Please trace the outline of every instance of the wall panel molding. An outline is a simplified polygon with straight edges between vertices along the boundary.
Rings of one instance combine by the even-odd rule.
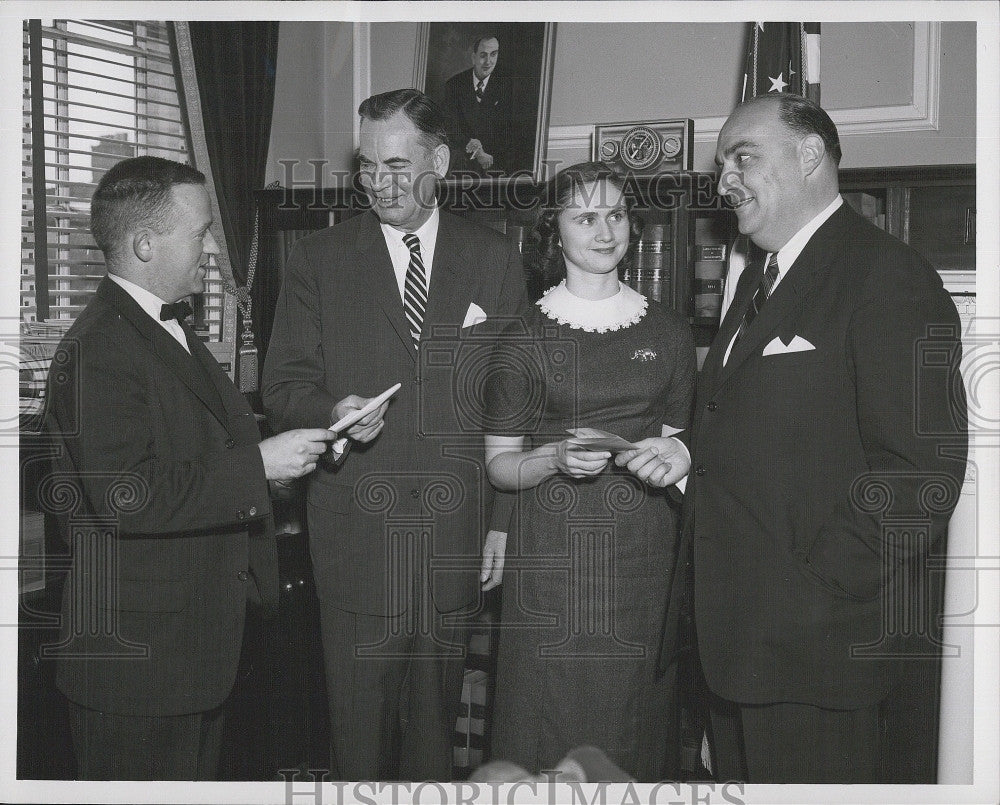
[[[358,108],[362,102],[371,95],[371,22],[354,22],[353,27],[353,87],[354,111]],[[359,130],[360,120],[357,115],[352,114],[353,122],[353,143],[355,151],[360,144]]]
[[[941,39],[941,22],[918,21],[914,23],[912,100],[909,104],[851,109],[828,110],[842,136],[891,132],[939,130],[939,110]],[[549,127],[548,151],[591,149],[593,125],[566,125]],[[695,118],[695,142],[715,143],[726,116]]]

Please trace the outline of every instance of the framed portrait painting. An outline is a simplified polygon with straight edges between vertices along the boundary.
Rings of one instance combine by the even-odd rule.
[[[555,23],[515,23],[433,22],[419,25],[413,83],[442,105],[447,121],[451,154],[450,180],[472,176],[498,181],[541,182],[547,141],[549,109],[555,30]]]

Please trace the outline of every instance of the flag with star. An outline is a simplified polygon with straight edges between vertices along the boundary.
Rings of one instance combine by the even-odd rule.
[[[741,101],[761,95],[786,92],[807,97],[819,103],[820,99],[819,68],[819,47],[820,23],[757,22],[750,24]]]

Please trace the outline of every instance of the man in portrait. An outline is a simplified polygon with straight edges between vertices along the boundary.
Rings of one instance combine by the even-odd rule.
[[[472,47],[472,67],[449,78],[444,87],[443,102],[452,154],[451,172],[472,172],[482,175],[491,174],[508,174],[513,171],[516,131],[514,88],[511,78],[497,71],[500,54],[500,43],[497,35],[487,34],[476,39]]]

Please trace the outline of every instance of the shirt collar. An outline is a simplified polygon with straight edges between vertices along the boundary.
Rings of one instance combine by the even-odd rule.
[[[439,227],[440,215],[438,207],[435,205],[428,220],[412,233],[418,237],[421,245],[421,253],[424,258],[425,268],[429,265],[425,255],[433,254]],[[404,232],[386,224],[379,223],[387,242],[399,248],[409,250],[403,241]]]
[[[118,275],[109,273],[108,278],[117,284],[155,321],[159,322],[161,308],[166,302],[148,290]]]
[[[832,202],[790,238],[788,242],[777,252],[779,271],[779,275],[783,276],[791,267],[799,255],[818,228],[830,218],[843,203],[842,196],[838,193]]]
[[[482,80],[483,82],[483,87],[484,91],[487,86],[492,75],[492,73],[488,75],[482,79],[476,77],[475,70],[472,73],[472,81],[474,90],[477,86],[479,81]]]

